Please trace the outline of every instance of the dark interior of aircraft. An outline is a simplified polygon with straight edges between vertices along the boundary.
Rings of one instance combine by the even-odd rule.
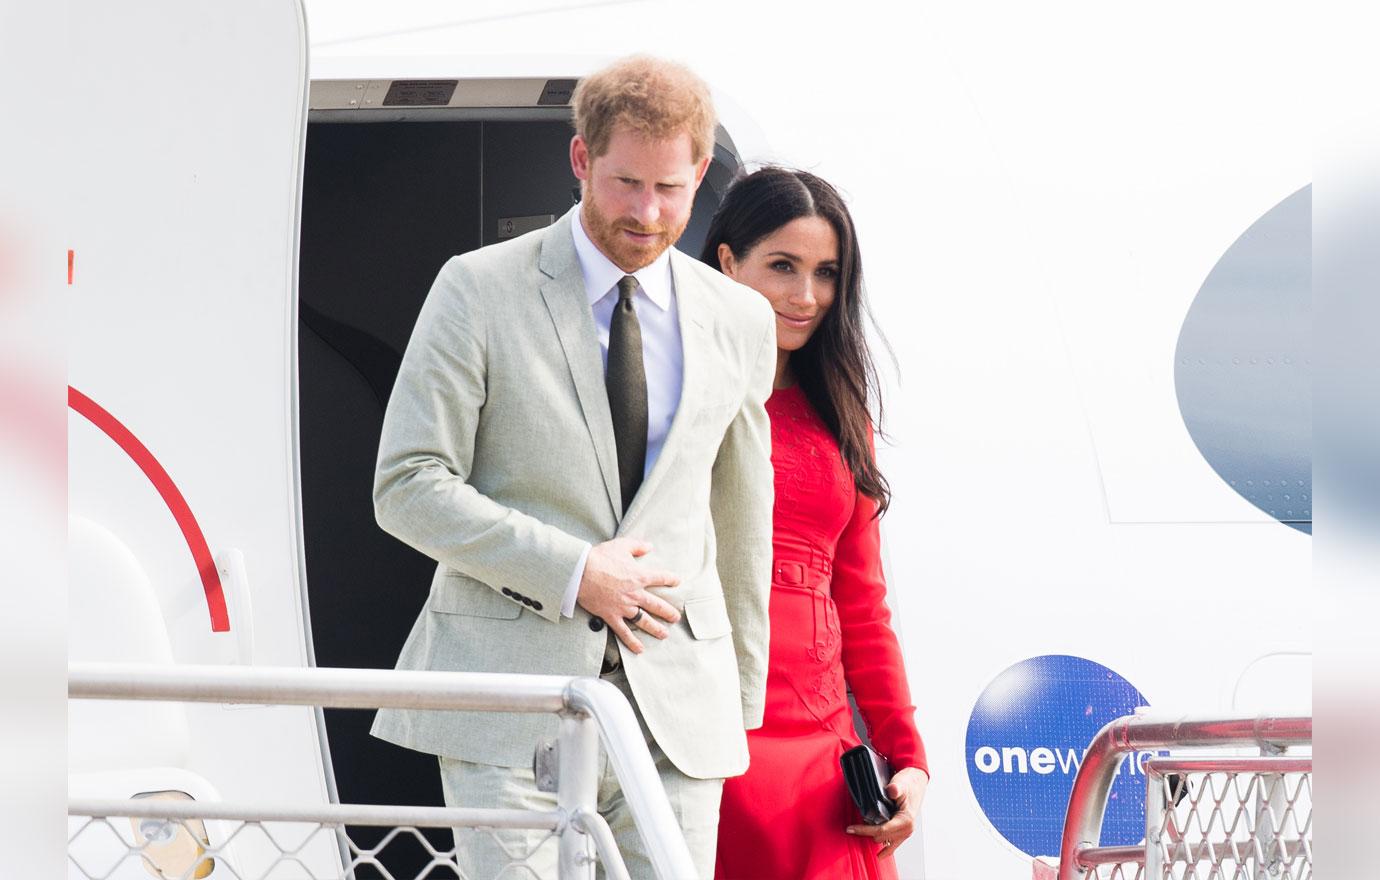
[[[569,165],[570,123],[549,118],[529,121],[483,121],[310,122],[307,133],[300,247],[298,401],[306,567],[315,662],[322,667],[390,668],[426,599],[435,563],[382,531],[375,522],[370,491],[385,406],[414,323],[435,274],[449,257],[499,241],[503,218],[559,217],[577,201],[578,187]],[[340,803],[439,805],[443,803],[435,759],[369,737],[373,711],[327,710],[325,722]],[[722,193],[737,169],[736,159],[720,145],[696,200],[691,223],[679,247],[696,254]],[[401,841],[388,847],[385,862],[397,876],[414,876],[430,859],[420,843]],[[354,840],[369,844],[383,832],[351,828]],[[438,848],[450,847],[450,832],[429,833]]]

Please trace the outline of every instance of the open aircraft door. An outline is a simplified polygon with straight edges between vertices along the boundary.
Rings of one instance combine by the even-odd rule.
[[[391,668],[427,596],[435,562],[382,531],[375,522],[370,491],[385,407],[418,313],[440,267],[451,257],[550,225],[579,199],[579,186],[570,169],[570,99],[576,80],[607,58],[501,57],[380,57],[334,58],[313,62],[304,171],[298,323],[300,444],[305,554],[315,662],[322,666]],[[442,793],[433,758],[369,737],[373,713],[330,713],[326,724],[341,802],[441,805]],[[728,120],[717,130],[714,154],[680,250],[696,255],[715,209],[738,169],[744,138],[754,144],[758,135],[750,123]],[[422,863],[392,868],[402,876]]]

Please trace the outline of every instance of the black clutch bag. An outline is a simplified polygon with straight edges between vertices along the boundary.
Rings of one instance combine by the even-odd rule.
[[[887,760],[866,745],[860,745],[845,752],[839,759],[847,788],[865,823],[872,825],[882,825],[896,813],[896,804],[883,793],[893,774]]]

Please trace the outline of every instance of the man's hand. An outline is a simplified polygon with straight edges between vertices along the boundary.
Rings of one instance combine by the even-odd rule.
[[[897,803],[898,810],[886,823],[876,826],[861,824],[848,826],[846,831],[851,834],[873,838],[880,846],[879,858],[893,857],[896,848],[914,833],[921,804],[925,795],[929,781],[928,775],[920,768],[908,767],[895,773],[885,790],[885,794]]]
[[[664,639],[668,636],[666,628],[657,618],[673,624],[679,621],[680,615],[673,605],[646,591],[648,587],[674,587],[680,584],[680,578],[667,571],[645,568],[635,560],[651,551],[652,544],[625,536],[593,546],[589,552],[577,595],[577,604],[591,614],[601,618],[627,647],[636,654],[645,650],[633,632],[628,619],[641,614],[634,626],[655,638]]]

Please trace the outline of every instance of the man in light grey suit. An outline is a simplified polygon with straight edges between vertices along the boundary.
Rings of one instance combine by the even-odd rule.
[[[451,259],[440,271],[418,319],[386,411],[374,489],[376,516],[382,528],[438,561],[429,597],[399,657],[398,668],[605,676],[631,699],[702,877],[712,876],[721,780],[747,769],[746,729],[761,726],[767,667],[773,485],[766,401],[776,362],[773,314],[763,297],[671,248],[687,225],[694,194],[708,166],[715,120],[706,86],[683,66],[633,57],[586,78],[576,90],[571,162],[582,189],[582,203],[547,229]],[[556,734],[556,719],[530,715],[381,710],[372,732],[391,742],[439,756],[447,803],[461,806],[551,810],[555,796],[536,791],[531,768],[535,745]],[[499,847],[483,834],[467,841],[460,858],[469,876],[491,876],[545,836],[535,832],[505,832]],[[653,875],[612,773],[604,773],[599,804],[635,877]],[[553,841],[528,859],[537,877],[554,876]]]

